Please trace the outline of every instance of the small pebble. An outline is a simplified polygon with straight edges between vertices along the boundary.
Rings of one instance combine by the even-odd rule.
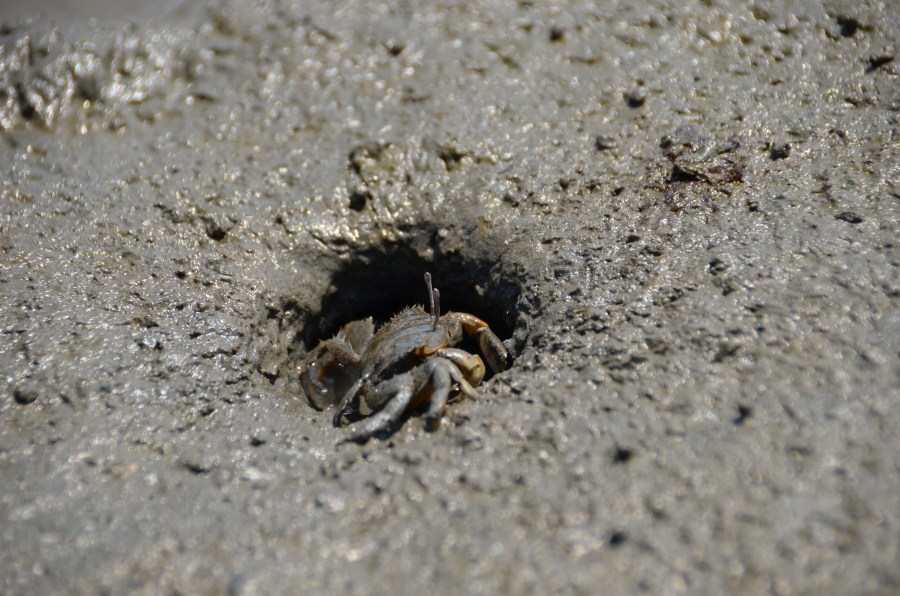
[[[611,136],[607,135],[597,135],[595,138],[595,148],[602,151],[612,149],[616,147],[617,145],[615,138]]]
[[[852,224],[858,224],[864,221],[863,217],[856,213],[851,211],[845,211],[836,215],[835,218]]]

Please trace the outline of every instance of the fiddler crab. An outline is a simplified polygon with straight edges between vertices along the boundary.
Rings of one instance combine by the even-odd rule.
[[[427,406],[425,421],[427,430],[436,430],[448,402],[461,395],[473,397],[485,374],[483,358],[456,347],[467,337],[473,338],[494,374],[505,370],[511,361],[509,349],[482,319],[468,313],[454,312],[440,313],[440,292],[432,287],[431,274],[425,273],[429,297],[430,313],[419,306],[405,308],[375,332],[372,317],[347,323],[332,339],[323,341],[308,353],[299,366],[301,385],[312,405],[322,411],[338,393],[342,394],[333,421],[336,427],[348,424],[348,417],[368,416],[349,436],[352,441],[363,442],[397,422],[404,413]]]

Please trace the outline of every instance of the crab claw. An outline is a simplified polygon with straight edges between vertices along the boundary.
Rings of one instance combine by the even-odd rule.
[[[480,350],[494,373],[502,372],[508,368],[510,361],[509,351],[502,341],[490,328],[486,322],[475,316],[467,313],[454,312],[447,315],[460,323],[465,334],[473,338],[477,341]]]
[[[509,353],[503,341],[486,326],[475,331],[480,350],[494,373],[501,372],[507,368],[509,364]]]

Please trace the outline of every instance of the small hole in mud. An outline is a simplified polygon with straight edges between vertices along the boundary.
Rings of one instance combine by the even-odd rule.
[[[421,245],[385,244],[360,252],[335,270],[318,308],[313,308],[297,336],[297,348],[302,352],[309,352],[322,341],[333,337],[348,323],[360,321],[357,325],[345,329],[343,336],[358,353],[365,351],[365,337],[372,329],[360,320],[372,317],[376,330],[407,308],[418,305],[429,311],[429,297],[424,274],[430,272],[434,287],[440,292],[439,306],[442,317],[451,311],[470,314],[484,321],[509,350],[508,366],[523,346],[526,330],[516,328],[518,316],[517,306],[521,290],[518,280],[501,274],[502,269],[497,262],[488,258],[465,259],[457,253],[441,254],[438,241],[433,239],[434,249],[425,248]],[[351,367],[332,367],[328,377],[319,377],[323,382],[323,392],[316,397],[308,394],[310,404],[317,409],[324,408],[352,385],[359,372]],[[452,346],[482,357],[486,364],[495,351],[483,352],[474,338],[464,337],[461,343]],[[399,364],[403,373],[414,368],[419,361],[415,358],[408,364]],[[485,381],[492,377],[491,366],[487,366]],[[415,343],[415,338],[404,336],[403,342]]]
[[[356,191],[351,194],[350,198],[349,207],[353,210],[358,212],[364,209],[371,195],[366,191]]]
[[[428,261],[421,258],[410,248],[402,247],[378,248],[367,251],[345,265],[333,275],[330,287],[322,301],[321,311],[312,315],[301,336],[305,349],[311,349],[321,340],[330,338],[346,323],[372,315],[377,328],[407,306],[422,305],[427,308],[428,300],[424,274],[430,271],[435,288],[439,288],[441,313],[453,311],[470,313],[484,320],[498,336],[505,340],[512,337],[516,321],[516,306],[520,291],[518,284],[510,280],[493,280],[491,274],[492,264],[487,262],[468,262],[449,256]]]
[[[614,450],[612,460],[614,464],[626,464],[632,459],[634,455],[634,451],[630,449],[621,447],[618,447]]]
[[[734,426],[739,426],[743,424],[752,416],[753,412],[752,408],[746,405],[738,404],[738,415],[733,421]]]
[[[841,15],[836,18],[837,23],[840,28],[840,34],[844,37],[852,37],[861,27],[860,22],[854,18]]]
[[[611,548],[617,548],[623,545],[627,540],[627,536],[624,532],[620,531],[614,531],[609,538],[608,543]]]

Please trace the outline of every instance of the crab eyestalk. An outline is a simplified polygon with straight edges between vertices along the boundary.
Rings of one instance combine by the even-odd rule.
[[[426,272],[424,276],[427,286],[429,294],[430,313],[433,321],[433,330],[437,328],[438,321],[440,316],[440,294],[438,290],[433,288],[431,276],[429,272]]]
[[[434,313],[434,299],[432,281],[430,273],[426,272],[424,275],[424,277],[428,291],[430,304],[430,313],[433,317]]]
[[[433,292],[434,307],[433,318],[433,330],[437,329],[438,323],[440,316],[440,293],[438,289],[434,289]]]

